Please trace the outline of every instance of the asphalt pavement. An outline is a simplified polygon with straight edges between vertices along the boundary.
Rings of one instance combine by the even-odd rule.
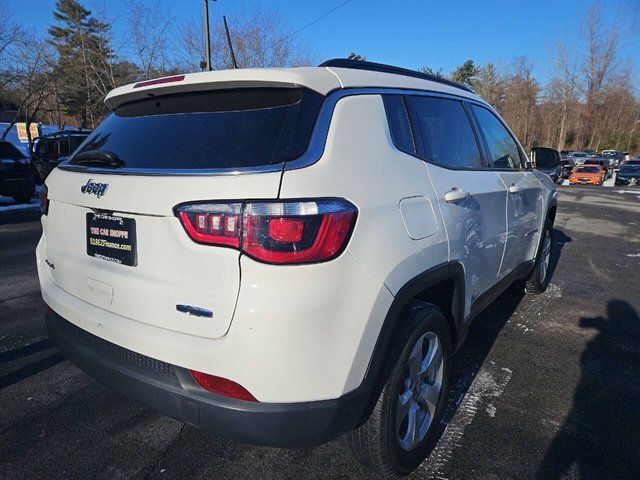
[[[474,321],[466,343],[456,356],[449,405],[436,449],[411,478],[484,479],[538,478],[543,479],[603,479],[640,478],[640,190],[596,187],[561,187],[555,235],[559,248],[553,280],[545,295],[526,297],[515,289],[508,290]],[[41,231],[38,214],[29,209],[0,213],[0,479],[78,478],[131,479],[223,479],[377,478],[354,461],[340,439],[313,450],[284,450],[242,445],[166,418],[100,385],[64,359],[48,345],[43,322],[44,307],[37,284],[34,251]]]

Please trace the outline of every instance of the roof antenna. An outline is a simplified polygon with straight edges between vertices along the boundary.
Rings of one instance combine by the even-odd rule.
[[[223,19],[226,35],[228,46],[230,53],[233,65],[235,69],[238,69],[238,67],[233,49],[228,26],[227,23],[226,16],[223,15]]]

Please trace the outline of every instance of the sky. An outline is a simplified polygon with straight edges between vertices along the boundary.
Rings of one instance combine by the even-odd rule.
[[[437,1],[325,0],[266,0],[262,1],[224,0],[210,1],[210,17],[219,19],[224,13],[229,21],[256,6],[277,10],[283,18],[291,33],[317,20],[295,36],[306,44],[317,61],[346,56],[353,51],[370,60],[415,69],[425,66],[449,72],[469,58],[481,65],[491,62],[504,68],[517,57],[526,55],[533,63],[535,77],[544,84],[553,76],[552,59],[559,40],[578,55],[585,15],[592,2],[580,0],[498,1]],[[610,0],[601,2],[606,20],[621,34],[622,46],[620,64],[632,70],[635,85],[640,89],[640,0]],[[56,0],[3,0],[13,12],[13,18],[37,34],[44,34],[53,21],[52,12]],[[126,0],[80,0],[88,9],[106,13],[121,43],[126,42],[127,32],[125,17]],[[179,23],[202,16],[202,0],[142,0],[167,10]]]

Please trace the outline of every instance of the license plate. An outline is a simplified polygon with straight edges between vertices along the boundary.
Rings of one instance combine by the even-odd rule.
[[[134,219],[115,216],[107,214],[87,213],[86,217],[87,255],[123,265],[133,266],[137,266],[136,237],[136,225]]]

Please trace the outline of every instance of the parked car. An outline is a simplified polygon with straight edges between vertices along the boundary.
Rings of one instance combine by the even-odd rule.
[[[610,160],[613,167],[617,167],[624,161],[625,157],[624,153],[619,151],[611,150],[602,150],[601,156]]]
[[[576,165],[580,165],[584,163],[584,161],[591,157],[590,156],[590,155],[584,152],[578,152],[572,151],[568,153],[568,158],[572,159],[576,164]]]
[[[4,140],[0,140],[0,195],[12,197],[17,203],[29,203],[33,197],[35,192],[35,185],[29,162],[26,156],[15,147],[11,142]]]
[[[608,158],[599,157],[597,158],[589,159],[585,161],[583,165],[597,165],[601,166],[605,173],[605,180],[612,177],[614,172],[613,167],[610,162]]]
[[[37,172],[36,179],[40,185],[45,180],[53,168],[57,166],[61,159],[70,155],[89,135],[92,131],[79,129],[80,130],[64,130],[39,137],[34,140],[31,158]]]
[[[582,165],[575,168],[569,178],[570,185],[580,184],[583,185],[600,185],[604,182],[605,176],[605,171],[603,167],[599,165]]]
[[[627,185],[632,186],[636,186],[640,185],[640,161],[629,161],[622,165],[616,176],[615,183],[616,186],[623,186]]]
[[[550,280],[557,191],[550,177],[529,167],[525,152],[498,112],[468,88],[437,77],[375,63],[337,59],[315,68],[229,70],[182,75],[116,88],[104,100],[112,112],[73,155],[50,174],[42,194],[42,237],[36,250],[42,296],[49,308],[46,319],[50,341],[70,360],[102,382],[172,417],[242,442],[307,449],[348,432],[345,439],[361,462],[390,477],[409,473],[423,461],[438,438],[450,383],[452,356],[467,334],[470,321],[513,282],[524,282],[526,292],[543,293]]]
[[[590,157],[596,157],[597,155],[596,151],[594,150],[588,149],[586,150],[582,150]]]
[[[572,159],[568,158],[567,159],[561,160],[560,164],[562,169],[562,178],[567,180],[570,176],[573,170],[576,166],[575,162]]]
[[[560,158],[560,152],[551,148],[533,148],[531,151],[531,160],[536,169],[550,176],[554,183],[561,183],[563,179],[563,169]]]

